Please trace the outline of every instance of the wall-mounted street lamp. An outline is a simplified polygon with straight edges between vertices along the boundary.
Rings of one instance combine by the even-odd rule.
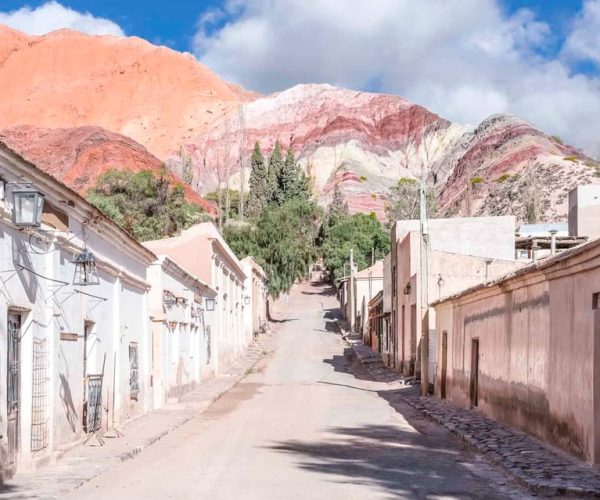
[[[251,299],[249,295],[245,295],[247,296],[244,296],[244,303],[245,305],[249,305],[251,301]]]
[[[75,265],[75,270],[73,280],[73,285],[79,286],[98,285],[100,284],[97,270],[96,262],[92,252],[86,249],[79,253],[73,262]]]
[[[33,187],[28,187],[16,189],[12,191],[13,201],[13,222],[16,226],[27,227],[37,227],[41,226],[42,213],[44,204],[44,195]]]
[[[170,292],[166,290],[163,293],[163,303],[166,307],[171,308],[176,303],[176,299],[174,295]]]
[[[215,299],[213,298],[205,298],[204,301],[206,306],[206,310],[209,311],[214,311],[215,307]]]
[[[411,285],[410,281],[408,282],[407,282],[404,288],[403,292],[405,295],[409,295],[411,291]]]

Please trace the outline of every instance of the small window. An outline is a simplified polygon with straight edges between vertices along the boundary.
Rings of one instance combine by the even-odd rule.
[[[139,390],[139,368],[138,347],[137,343],[133,342],[129,346],[130,375],[130,398],[133,400],[138,400]]]
[[[598,293],[594,293],[592,299],[592,308],[595,310],[599,310],[600,308],[600,292]]]

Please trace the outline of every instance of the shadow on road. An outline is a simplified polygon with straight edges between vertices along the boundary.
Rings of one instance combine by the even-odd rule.
[[[332,366],[335,372],[352,374],[356,379],[363,380],[372,380],[372,377],[367,372],[354,369],[352,365],[352,359],[353,353],[350,347],[344,349],[343,355],[334,355],[329,359],[323,359],[323,362]]]
[[[307,442],[292,440],[277,442],[269,448],[282,453],[297,455],[300,468],[313,472],[337,477],[338,482],[376,486],[396,495],[404,495],[417,498],[431,498],[443,495],[464,498],[480,498],[484,495],[493,498],[492,490],[485,487],[485,493],[467,469],[456,463],[457,452],[437,447],[416,431],[408,431],[396,426],[386,425],[367,425],[359,427],[338,427],[325,430],[332,435],[330,438],[315,442]]]

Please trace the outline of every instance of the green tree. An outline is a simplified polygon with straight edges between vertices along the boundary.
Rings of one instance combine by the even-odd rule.
[[[270,197],[268,174],[268,169],[263,156],[259,143],[256,141],[251,159],[251,171],[249,179],[248,213],[248,215],[255,216],[259,215],[268,202]]]
[[[144,241],[172,236],[183,229],[209,218],[198,206],[188,202],[182,185],[171,186],[163,172],[157,176],[150,170],[135,172],[124,170],[110,170],[99,178],[96,185],[89,193],[88,200],[139,240]]]
[[[317,255],[316,239],[318,234],[322,211],[312,202],[297,198],[285,202],[281,205],[273,204],[267,206],[253,224],[233,225],[225,228],[224,237],[236,255],[241,259],[251,254],[262,265],[268,275],[270,292],[275,296],[288,291],[297,279],[301,279],[307,275],[309,267],[316,259]]]
[[[339,187],[339,182],[336,182],[334,188],[332,200],[329,205],[328,210],[328,215],[329,217],[342,214],[348,214],[349,211],[347,202],[345,200]]]
[[[348,260],[351,248],[353,250],[355,262],[359,270],[369,267],[372,261],[383,258],[390,250],[390,237],[384,227],[374,214],[369,215],[362,213],[350,215],[342,213],[338,213],[328,218],[321,232],[321,248],[324,264],[327,269],[332,281],[342,277],[344,273],[344,265]]]
[[[268,173],[267,178],[267,195],[268,193],[267,203],[277,202],[281,195],[279,192],[279,178],[283,163],[281,151],[281,145],[277,140],[275,146],[269,159]]]
[[[235,220],[239,219],[239,215],[240,191],[232,189],[230,189],[229,192],[230,207],[228,213],[224,213],[224,218],[226,221]],[[207,200],[213,202],[218,205],[219,197],[224,200],[227,196],[226,190],[221,188],[221,192],[217,191],[213,191],[208,193],[202,196]]]
[[[390,189],[388,200],[385,207],[386,216],[390,224],[398,220],[411,220],[420,218],[420,186],[417,180],[410,178],[400,178],[397,184]],[[426,197],[428,217],[435,217],[437,213],[437,206],[433,189],[427,187]]]
[[[277,203],[282,204],[289,200],[296,198],[302,198],[307,200],[311,197],[310,182],[308,177],[297,163],[293,152],[290,147],[287,152],[286,156],[279,173],[278,180]]]

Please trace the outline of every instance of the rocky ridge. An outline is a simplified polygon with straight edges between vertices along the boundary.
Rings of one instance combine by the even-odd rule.
[[[111,169],[136,171],[150,170],[158,174],[163,171],[172,184],[180,184],[184,186],[186,197],[189,201],[200,206],[209,213],[214,214],[215,210],[214,206],[185,184],[171,172],[165,169],[163,162],[154,156],[144,147],[127,137],[93,126],[64,129],[48,129],[30,126],[20,126],[0,131],[0,140],[16,152],[84,197],[90,188],[94,186],[99,176]]]
[[[244,104],[240,111],[184,147],[168,161],[176,172],[184,164],[193,167],[195,188],[201,192],[213,191],[226,175],[222,168],[229,166],[233,186],[238,188],[241,182],[239,152],[248,160],[255,141],[260,143],[264,153],[269,154],[278,139],[285,148],[291,147],[306,170],[312,177],[319,202],[323,205],[329,204],[334,186],[338,184],[352,212],[373,212],[383,219],[388,190],[400,177],[421,178],[425,165],[439,200],[439,213],[444,216],[493,215],[512,213],[525,220],[526,194],[536,189],[541,220],[562,220],[567,216],[566,195],[576,184],[600,182],[600,166],[578,150],[546,135],[528,122],[510,115],[493,115],[474,128],[453,123],[400,97],[352,91],[331,85],[297,85],[285,91]],[[246,160],[244,177],[248,180],[249,172]]]
[[[94,125],[128,136],[149,149],[157,157],[164,158],[182,143],[211,128],[213,123],[237,108],[239,102],[256,97],[237,86],[230,85],[197,61],[192,55],[157,46],[136,37],[92,36],[69,30],[60,30],[41,36],[30,36],[0,24],[0,87],[2,91],[0,102],[0,129],[23,125],[56,128],[67,128]]]
[[[577,184],[600,181],[600,165],[556,138],[549,137],[527,122],[508,115],[495,115],[474,128],[454,123],[398,96],[353,91],[322,84],[305,84],[265,97],[224,81],[191,56],[132,37],[90,36],[67,30],[34,37],[0,25],[0,88],[4,89],[0,107],[0,129],[20,148],[39,160],[40,165],[64,173],[64,179],[84,192],[95,178],[93,172],[106,170],[108,151],[120,151],[123,166],[141,156],[135,141],[148,149],[153,158],[148,165],[163,160],[177,174],[193,175],[193,189],[202,194],[213,190],[229,176],[233,189],[248,179],[250,151],[257,140],[267,156],[278,139],[285,148],[291,147],[314,182],[316,196],[322,205],[328,205],[336,183],[354,212],[374,212],[383,219],[388,190],[401,177],[420,178],[425,168],[437,191],[440,215],[479,215],[512,213],[524,219],[525,194],[536,190],[542,221],[567,218],[566,191]],[[70,145],[62,151],[78,149],[76,142],[90,140],[81,127],[97,126],[120,135],[102,155],[90,155],[84,170],[67,155],[60,161],[58,137]],[[40,151],[52,135],[48,128],[57,129],[53,162],[45,161]],[[24,125],[30,125],[27,141],[22,138]],[[134,139],[129,144],[122,137]]]

